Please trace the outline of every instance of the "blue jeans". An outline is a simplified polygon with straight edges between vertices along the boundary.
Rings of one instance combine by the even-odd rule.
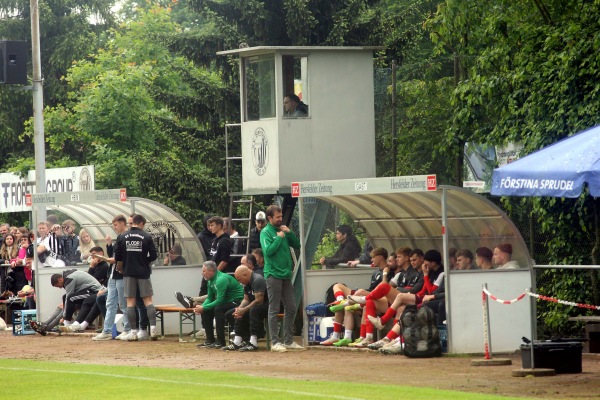
[[[124,284],[123,279],[117,279],[117,280],[110,278],[108,282],[108,290],[106,302],[106,313],[104,323],[104,333],[111,333],[114,323],[117,310],[119,307],[123,312],[123,329],[126,333],[131,330],[126,311],[127,308],[124,293]]]

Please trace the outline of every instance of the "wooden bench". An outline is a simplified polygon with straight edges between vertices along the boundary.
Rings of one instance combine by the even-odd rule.
[[[587,341],[583,343],[583,351],[589,353],[600,353],[600,316],[579,316],[575,317],[571,317],[567,320],[577,322],[586,322],[585,329],[586,337]]]
[[[197,337],[196,336],[197,329],[196,328],[196,315],[193,308],[185,308],[172,304],[167,305],[159,305],[155,306],[157,323],[160,320],[161,336],[164,337],[164,313],[179,313],[179,342],[188,342],[184,339],[183,326],[186,325],[191,325],[193,330],[193,335],[191,341],[196,341]]]

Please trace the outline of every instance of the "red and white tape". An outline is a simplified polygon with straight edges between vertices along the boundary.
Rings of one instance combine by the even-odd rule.
[[[502,304],[512,304],[519,301],[523,299],[527,293],[527,290],[525,291],[517,297],[513,299],[509,300],[506,300],[500,299],[493,295],[485,288],[482,288],[483,292],[491,299]]]
[[[596,310],[600,310],[600,306],[581,303],[572,302],[534,293],[527,289],[521,294],[517,297],[510,300],[506,300],[500,299],[493,295],[485,288],[482,288],[483,292],[491,299],[502,304],[512,304],[521,300],[527,295],[537,298],[537,299],[552,302],[574,307]]]
[[[567,301],[563,300],[530,292],[529,290],[526,290],[526,294],[527,294],[538,299],[547,301],[557,303],[574,307],[583,308],[587,309],[600,310],[600,306],[586,304]]]

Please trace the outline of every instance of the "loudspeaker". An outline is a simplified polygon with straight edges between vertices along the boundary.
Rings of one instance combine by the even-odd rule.
[[[27,58],[28,46],[26,41],[0,41],[0,83],[9,84],[17,84],[24,85],[28,83],[27,76]]]

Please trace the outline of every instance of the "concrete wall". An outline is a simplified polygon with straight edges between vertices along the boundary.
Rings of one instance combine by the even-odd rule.
[[[188,295],[197,295],[199,291],[201,280],[201,265],[193,266],[177,266],[155,267],[151,277],[154,291],[153,302],[156,305],[163,305],[170,304],[179,306],[174,294],[176,290]],[[39,320],[43,321],[54,312],[57,305],[62,301],[62,296],[65,290],[52,287],[50,283],[50,278],[53,273],[61,273],[66,269],[70,269],[74,267],[66,268],[44,268],[39,271],[39,286],[37,289],[38,301],[40,309],[40,316]],[[165,332],[168,334],[179,334],[179,329],[178,314],[174,313],[165,314]],[[79,269],[87,271],[87,266]]]

